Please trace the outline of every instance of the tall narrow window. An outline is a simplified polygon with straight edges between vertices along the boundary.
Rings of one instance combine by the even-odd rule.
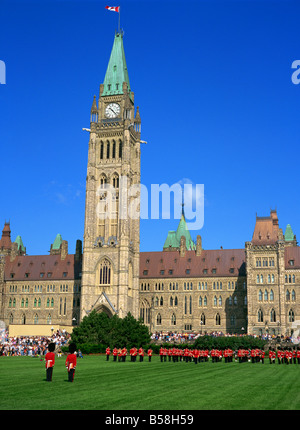
[[[119,141],[119,157],[121,160],[122,156],[122,141]]]
[[[117,142],[113,141],[112,150],[112,158],[115,159],[116,157],[116,143]]]
[[[110,144],[108,140],[107,142],[106,151],[107,149],[106,154],[106,158],[109,159],[110,157]]]
[[[111,264],[108,259],[103,259],[100,265],[100,275],[99,284],[102,285],[109,286],[111,282]]]
[[[104,144],[101,140],[100,149],[100,159],[102,160],[104,156]]]

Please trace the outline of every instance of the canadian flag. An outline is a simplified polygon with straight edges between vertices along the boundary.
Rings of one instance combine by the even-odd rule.
[[[107,6],[105,6],[106,9],[112,11],[119,12],[120,6],[113,7]]]

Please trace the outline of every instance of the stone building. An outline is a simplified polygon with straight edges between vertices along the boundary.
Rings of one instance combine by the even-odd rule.
[[[20,235],[12,242],[10,224],[5,222],[0,243],[0,319],[8,326],[11,334],[47,334],[58,327],[69,330],[93,310],[123,317],[129,312],[136,318],[140,317],[151,331],[186,331],[203,332],[221,331],[225,333],[290,334],[299,330],[300,324],[300,250],[290,224],[282,234],[276,211],[271,210],[270,216],[256,218],[252,240],[245,242],[245,248],[208,250],[203,247],[200,234],[194,241],[188,229],[183,209],[177,231],[169,231],[160,252],[140,252],[140,232],[139,219],[131,210],[139,205],[139,195],[141,152],[141,120],[139,110],[134,104],[134,94],[130,85],[123,44],[123,34],[116,33],[104,80],[100,87],[98,101],[95,95],[91,108],[86,185],[86,198],[83,249],[81,240],[77,241],[75,253],[69,254],[67,242],[58,234],[50,248],[49,255],[28,256]]]

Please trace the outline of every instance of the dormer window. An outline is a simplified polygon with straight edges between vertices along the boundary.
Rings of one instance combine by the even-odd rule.
[[[294,260],[289,260],[289,264],[290,266],[294,266]]]

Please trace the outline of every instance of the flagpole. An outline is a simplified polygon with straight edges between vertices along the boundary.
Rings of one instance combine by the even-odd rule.
[[[121,8],[119,6],[119,33],[121,33],[120,28],[120,12]]]

